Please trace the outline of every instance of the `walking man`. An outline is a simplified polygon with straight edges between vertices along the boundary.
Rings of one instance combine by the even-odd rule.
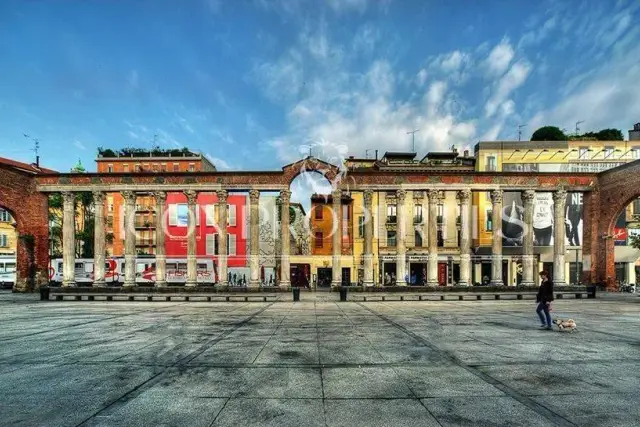
[[[548,330],[552,330],[552,320],[550,314],[550,303],[554,300],[553,289],[553,285],[549,278],[549,274],[545,271],[540,272],[541,282],[536,300],[538,304],[536,311],[541,322],[541,328]],[[542,313],[542,312],[544,312],[544,317]]]

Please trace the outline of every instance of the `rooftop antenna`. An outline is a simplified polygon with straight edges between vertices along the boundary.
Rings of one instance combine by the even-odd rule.
[[[369,159],[369,154],[367,154],[371,151],[374,151],[371,149],[365,149],[365,158],[368,159]]]
[[[584,123],[584,120],[580,120],[582,121],[577,121],[575,124],[575,132],[576,136],[578,135],[580,130],[579,125],[582,123]]]
[[[39,141],[37,138],[33,138],[29,135],[28,135],[24,133],[23,134],[24,137],[30,139],[34,142],[34,147],[32,150],[35,154],[35,163],[39,168]]]
[[[518,125],[518,141],[521,141],[522,131],[523,128],[527,126],[527,124],[522,124]]]
[[[408,131],[407,134],[412,134],[412,152],[415,152],[415,133],[419,131],[419,129],[415,129],[412,131]]]

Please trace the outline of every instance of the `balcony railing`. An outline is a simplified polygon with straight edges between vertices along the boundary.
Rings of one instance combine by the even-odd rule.
[[[414,216],[413,223],[416,224],[421,224],[423,223],[423,219],[422,215],[416,215],[418,216]]]
[[[438,225],[442,225],[443,223],[443,216],[441,215],[437,215],[437,223]]]
[[[150,246],[155,246],[155,239],[139,239],[137,240],[136,241],[136,245],[137,247]]]
[[[393,215],[394,216],[387,216],[386,224],[396,224],[397,222],[397,216]]]

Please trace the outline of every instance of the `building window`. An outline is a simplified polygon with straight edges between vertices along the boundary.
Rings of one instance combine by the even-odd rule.
[[[632,157],[634,159],[640,159],[640,147],[633,147],[631,151]]]
[[[323,206],[315,206],[314,210],[315,214],[315,219],[318,220],[322,220],[323,218]]]
[[[487,171],[496,171],[496,160],[495,156],[488,156],[487,158],[487,162],[486,167]]]
[[[423,246],[423,242],[422,235],[420,231],[416,229],[414,232],[415,247],[421,247]]]
[[[633,200],[633,215],[640,215],[640,198]]]
[[[167,165],[166,163],[162,163],[161,166],[161,171],[163,172],[167,172]]]
[[[109,203],[108,206],[108,212],[113,212],[114,210],[114,205],[113,203]]]
[[[181,203],[183,204],[170,204],[168,208],[169,214],[169,226],[188,227],[189,213],[188,204]],[[196,204],[196,219],[196,226],[200,226],[200,206]]]
[[[236,226],[236,205],[227,205],[227,217],[228,225],[231,226]]]
[[[610,146],[608,146],[604,148],[604,158],[607,159],[612,155],[614,151],[614,147]]]
[[[365,225],[365,217],[363,216],[359,216],[358,219],[358,223],[359,237],[362,238],[364,237],[364,233],[365,233],[364,229]]]
[[[485,230],[488,231],[493,231],[492,211],[493,210],[487,210],[486,213]]]
[[[113,164],[109,164],[108,167],[108,173],[113,173]]]
[[[423,222],[422,205],[415,205],[414,208],[414,222],[415,224],[419,224]]]
[[[580,147],[579,150],[579,159],[585,159],[589,150],[588,147]]]
[[[387,230],[387,246],[390,247],[395,247],[397,243],[396,242],[396,231],[391,230]]]
[[[233,256],[237,255],[236,242],[236,240],[237,236],[233,234],[227,234],[227,255],[229,255]]]
[[[440,247],[444,247],[444,234],[442,229],[438,229],[440,230],[437,230],[437,246]]]
[[[154,172],[158,172],[159,170],[159,165],[157,163],[153,163],[155,164],[152,164],[152,169]]]
[[[127,164],[123,164],[123,172],[128,173],[129,171],[129,165]]]
[[[397,209],[396,205],[387,205],[387,223],[392,223],[390,224],[396,223],[397,219]]]
[[[4,209],[0,209],[0,222],[11,222],[12,220],[11,216],[8,211]]]
[[[189,163],[189,172],[194,172],[195,170],[195,163]]]
[[[0,234],[0,247],[6,248],[7,246],[8,248],[8,236],[5,234]]]
[[[437,209],[438,216],[437,214],[437,224],[443,224],[444,212],[444,205],[442,204],[438,204],[437,207],[438,211]]]
[[[216,255],[218,251],[217,250],[217,244],[216,233],[206,234],[206,255]]]
[[[145,171],[150,171],[151,169],[150,170],[150,165],[148,164],[143,164],[143,166],[142,170]]]
[[[142,172],[142,166],[140,164],[136,164],[135,167],[135,172]]]
[[[177,163],[173,163],[173,172],[179,172],[179,164]]]
[[[108,215],[110,216],[107,216],[106,221],[107,228],[111,229],[113,228],[113,224],[114,220],[112,215]]]
[[[316,231],[315,234],[315,247],[318,248],[322,248],[323,246],[323,232],[321,231]]]
[[[205,205],[205,213],[206,219],[205,217],[205,222],[207,226],[214,226],[215,224],[215,212],[216,206],[212,204],[208,204],[210,205]]]

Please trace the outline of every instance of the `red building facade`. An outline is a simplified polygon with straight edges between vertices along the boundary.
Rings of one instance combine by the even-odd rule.
[[[228,222],[227,229],[228,267],[247,267],[248,234],[246,227],[246,215],[247,195],[229,194],[228,199]],[[180,193],[167,193],[165,225],[166,224],[165,250],[168,257],[186,257],[187,253],[188,208],[186,195]],[[218,199],[216,193],[199,193],[197,200],[196,229],[196,255],[200,258],[211,258],[216,260],[218,253],[216,236],[217,230],[216,220]]]

